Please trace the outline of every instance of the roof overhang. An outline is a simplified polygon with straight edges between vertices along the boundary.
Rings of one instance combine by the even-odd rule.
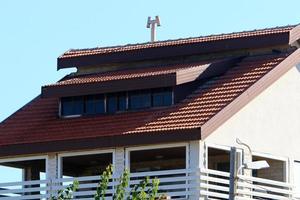
[[[28,144],[17,144],[4,146],[0,146],[0,156],[12,156],[30,154],[35,154],[53,152],[57,152],[89,149],[102,148],[123,147],[135,145],[158,144],[162,143],[179,142],[194,140],[201,140],[201,132],[200,128],[195,128],[193,129],[188,129],[174,130],[155,132],[132,134],[105,136],[97,138],[89,138],[72,140],[54,141],[36,143]]]
[[[242,58],[240,57],[234,57],[207,64],[201,65],[194,67],[184,69],[180,69],[174,72],[159,75],[151,76],[147,76],[129,79],[124,79],[105,81],[90,83],[63,85],[46,86],[42,87],[42,97],[62,97],[73,96],[86,95],[106,93],[116,92],[137,90],[153,88],[172,87],[197,80],[201,80],[220,75],[225,72],[237,62]]]
[[[46,86],[42,87],[42,97],[62,97],[73,96],[86,95],[106,93],[125,91],[135,90],[140,89],[145,89],[163,87],[167,87],[176,85],[176,80],[177,78],[176,73],[171,73],[169,74],[160,75],[154,76],[143,77],[132,79],[127,79],[107,81],[102,82],[90,83],[79,84],[63,85],[52,87]]]
[[[221,39],[219,40],[185,44],[148,48],[126,51],[114,52],[102,54],[86,55],[71,57],[59,57],[57,60],[57,69],[69,68],[74,67],[80,67],[97,65],[113,63],[130,62],[174,57],[183,56],[225,52],[246,49],[266,48],[271,46],[288,45],[290,40],[289,31],[272,34],[267,34],[255,35],[247,37],[241,37],[230,39]]]

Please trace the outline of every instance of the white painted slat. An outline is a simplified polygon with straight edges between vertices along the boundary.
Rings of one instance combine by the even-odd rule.
[[[42,195],[30,195],[22,196],[6,197],[0,197],[1,200],[22,200],[37,199],[48,198],[50,197],[49,194],[44,194]]]
[[[282,189],[274,187],[267,186],[254,184],[249,183],[245,182],[238,182],[238,186],[243,187],[251,188],[252,189],[263,190],[273,192],[289,195],[293,194],[293,191],[288,189]]]
[[[267,198],[271,198],[275,200],[290,200],[290,198],[278,195],[270,194],[262,192],[253,191],[249,190],[244,190],[238,189],[237,192],[239,194],[249,195],[254,196]]]
[[[228,177],[230,177],[230,173],[221,171],[214,170],[210,169],[203,168],[199,171],[201,171],[201,173],[206,173],[214,175],[222,176],[230,178]]]
[[[292,185],[288,183],[277,181],[266,179],[254,177],[242,175],[238,175],[238,178],[246,181],[251,181],[267,184],[278,186],[287,187],[289,188],[293,186]]]
[[[201,183],[200,186],[200,188],[209,189],[217,190],[227,192],[229,192],[229,187],[227,187],[216,185],[209,184],[205,183]]]
[[[192,173],[196,171],[192,169],[180,169],[178,170],[165,170],[159,171],[143,172],[133,173],[129,176],[132,178],[137,177],[154,176],[169,175],[183,174],[190,173]]]
[[[11,186],[19,186],[34,185],[46,184],[50,182],[49,180],[35,180],[31,181],[28,181],[14,182],[0,183],[0,188],[3,188]]]
[[[186,176],[181,176],[177,177],[171,177],[159,178],[160,183],[174,182],[185,181],[190,181],[195,180],[196,182],[197,178],[198,177]],[[140,183],[141,180],[144,180],[142,179],[138,180],[131,180],[130,182],[131,186],[132,184],[136,184]]]
[[[200,195],[205,195],[214,197],[228,199],[229,197],[229,195],[227,194],[213,192],[204,190],[200,190]]]
[[[201,181],[204,180],[205,181],[209,181],[218,183],[227,184],[229,185],[229,180],[219,178],[206,176],[201,176]]]
[[[237,196],[234,198],[237,200],[254,200],[248,197],[238,196]]]
[[[36,187],[32,188],[28,188],[14,189],[0,190],[0,195],[7,194],[13,194],[24,193],[35,192],[46,191],[50,189],[49,187]]]
[[[190,190],[189,191],[175,192],[168,192],[164,193],[163,191],[163,193],[159,193],[159,195],[163,195],[164,194],[168,196],[172,196],[170,197],[175,196],[180,196],[195,195],[196,193],[196,191]]]

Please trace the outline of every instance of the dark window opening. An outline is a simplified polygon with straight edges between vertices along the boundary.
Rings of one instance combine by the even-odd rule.
[[[229,172],[230,170],[230,152],[225,150],[218,149],[209,147],[208,150],[208,168],[211,169],[220,171]]]
[[[65,116],[72,115],[78,115],[82,114],[84,110],[83,97],[64,97],[66,98],[62,98],[61,101],[62,108],[61,114]]]
[[[85,113],[88,114],[98,114],[105,113],[104,100],[104,95],[89,95],[91,96],[86,96],[85,103]]]
[[[157,149],[143,150],[131,151],[130,154],[130,172],[134,173],[135,172],[153,171],[162,170],[185,169],[186,167],[186,147],[174,147],[170,148],[165,148]]]
[[[60,116],[69,116],[88,115],[109,113],[110,114],[115,113],[120,111],[144,109],[152,107],[168,106],[173,104],[173,88],[158,88],[159,89],[136,90],[138,91],[123,92],[104,94],[100,94],[83,96],[69,97],[65,97],[61,98],[61,109]]]
[[[139,90],[141,91],[137,91],[129,92],[129,109],[140,109],[147,108],[151,107],[151,91],[149,90]]]
[[[160,88],[162,89],[157,89],[153,90],[152,95],[153,108],[154,107],[159,106],[165,106],[172,105],[172,89],[168,88]]]
[[[266,160],[270,167],[263,169],[256,170],[252,170],[252,175],[255,177],[267,179],[284,182],[286,179],[285,172],[286,168],[286,164],[285,161],[272,159],[258,156],[253,156],[253,161]]]
[[[125,111],[126,109],[126,93],[112,93],[107,95],[107,112],[110,113],[114,113],[120,111]]]
[[[73,156],[63,157],[62,160],[62,177],[75,177],[100,175],[105,169],[109,164],[112,164],[112,153],[102,153],[104,154],[99,154],[83,155]]]

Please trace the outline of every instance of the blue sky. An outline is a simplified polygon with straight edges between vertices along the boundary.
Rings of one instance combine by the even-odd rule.
[[[182,1],[168,0],[112,0],[108,1],[90,0],[81,1],[77,0],[54,0],[48,1],[28,0],[24,1],[10,0],[0,0],[0,64],[1,68],[0,79],[1,102],[0,107],[0,122],[40,93],[40,86],[55,82],[71,70],[64,70],[56,71],[56,58],[69,48],[80,48],[144,42],[148,41],[150,37],[149,30],[145,28],[147,16],[160,15],[162,26],[157,30],[158,40],[172,39],[238,31],[285,25],[290,24],[296,24],[300,22],[299,12],[300,0],[294,0],[277,1],[271,0],[211,0],[207,1],[199,0],[186,0]]]

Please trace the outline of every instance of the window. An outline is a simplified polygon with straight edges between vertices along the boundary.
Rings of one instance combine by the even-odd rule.
[[[222,150],[224,149],[219,149],[211,147],[208,147],[207,152],[208,150],[208,169],[211,169],[220,171],[229,172],[230,170],[230,151]]]
[[[121,111],[132,110],[136,110],[148,108],[153,107],[168,106],[173,104],[173,88],[158,88],[158,89],[136,90],[138,91],[123,92],[104,94],[88,95],[84,96],[66,97],[61,97],[61,109],[60,116],[77,116],[84,115],[103,114],[107,113],[112,114]]]
[[[266,160],[270,167],[263,169],[255,170],[251,171],[254,173],[252,175],[255,177],[267,179],[284,182],[286,179],[286,161],[263,157],[264,156],[258,156],[254,155],[252,159],[253,161]]]
[[[112,93],[107,95],[107,112],[110,113],[114,113],[120,111],[125,111],[126,109],[126,104],[127,106],[126,99],[126,93]]]
[[[157,89],[153,90],[152,95],[153,108],[154,107],[159,106],[165,106],[172,105],[172,90],[169,88],[159,88],[161,89]]]
[[[85,100],[85,113],[88,114],[98,114],[105,113],[104,100],[104,95],[89,95],[91,96],[87,96]]]
[[[151,107],[151,91],[149,90],[142,90],[138,91],[134,91],[129,93],[129,109],[139,109]]]
[[[61,103],[62,107],[61,113],[63,116],[78,115],[82,114],[84,110],[83,97],[65,97],[61,99]]]

